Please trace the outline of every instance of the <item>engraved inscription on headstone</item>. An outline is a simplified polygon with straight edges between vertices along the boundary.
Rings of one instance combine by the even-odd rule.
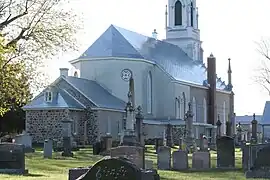
[[[235,148],[234,139],[228,136],[217,137],[217,167],[220,168],[234,168],[235,166]]]
[[[76,180],[140,180],[141,178],[141,170],[129,161],[124,159],[118,158],[107,158],[109,159],[104,159],[96,163],[87,173],[83,175],[79,178]]]

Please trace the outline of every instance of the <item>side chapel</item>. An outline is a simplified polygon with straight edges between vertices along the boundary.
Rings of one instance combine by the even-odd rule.
[[[60,76],[24,107],[26,114],[26,131],[33,136],[33,142],[43,142],[45,138],[61,139],[62,125],[61,121],[65,119],[73,120],[72,129],[74,141],[79,144],[86,140],[90,145],[103,135],[110,133],[114,139],[118,139],[121,132],[125,127],[125,107],[128,100],[127,96],[130,76],[134,78],[134,102],[136,107],[141,106],[144,117],[143,124],[144,124],[143,133],[146,138],[163,137],[164,128],[168,123],[174,126],[174,138],[178,138],[177,128],[185,125],[185,115],[189,102],[192,103],[194,134],[197,140],[202,132],[209,137],[214,136],[215,125],[218,117],[222,123],[222,133],[225,133],[225,121],[231,121],[234,128],[234,96],[232,82],[232,72],[229,58],[228,65],[228,78],[227,83],[216,74],[216,58],[212,55],[207,59],[207,63],[203,63],[203,52],[198,23],[199,18],[196,0],[168,0],[165,13],[166,19],[165,25],[166,31],[166,39],[159,41],[155,29],[151,38],[132,31],[112,25],[77,59],[69,61],[76,70],[71,72],[65,68],[60,68]]]

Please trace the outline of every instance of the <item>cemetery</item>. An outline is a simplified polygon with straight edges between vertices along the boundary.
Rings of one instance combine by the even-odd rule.
[[[270,178],[268,156],[269,158],[270,144],[266,143],[259,143],[257,135],[257,121],[254,114],[251,124],[251,138],[249,142],[242,141],[241,127],[238,123],[236,136],[232,135],[231,125],[228,121],[226,124],[226,135],[221,134],[221,124],[219,117],[216,124],[215,141],[214,145],[209,143],[207,137],[202,133],[198,144],[196,143],[193,132],[193,114],[190,102],[186,117],[186,124],[184,134],[177,144],[173,142],[171,127],[170,125],[166,126],[164,138],[155,138],[151,144],[142,137],[141,132],[143,116],[139,106],[136,115],[132,106],[132,94],[128,93],[129,101],[127,104],[127,128],[123,131],[121,139],[119,143],[113,142],[109,134],[103,137],[97,142],[90,146],[78,147],[74,148],[75,145],[71,143],[71,123],[67,120],[62,121],[63,125],[63,142],[61,146],[52,139],[46,139],[42,146],[34,146],[30,135],[26,132],[15,136],[12,142],[2,142],[0,145],[0,179],[32,179],[43,180],[52,179],[85,180],[96,179],[101,180],[114,179],[145,180],[180,179],[239,179]],[[132,122],[136,122],[134,127]]]

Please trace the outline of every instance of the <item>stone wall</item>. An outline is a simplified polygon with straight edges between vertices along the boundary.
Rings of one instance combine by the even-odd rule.
[[[62,120],[68,117],[68,111],[62,110],[33,110],[29,111],[26,111],[26,130],[32,137],[33,143],[43,143],[45,139],[49,138],[58,139],[62,136],[62,125],[61,120]]]
[[[86,125],[87,131],[87,144],[91,144],[96,141],[98,132],[97,119],[97,111],[92,111],[89,109],[84,111],[62,110],[36,110],[26,111],[26,131],[31,135],[33,139],[33,143],[43,143],[45,139],[50,138],[60,141],[62,140],[62,120],[67,119],[72,119],[76,125],[75,124],[76,129],[76,133],[75,140],[80,144],[84,139],[84,131],[85,121],[87,121]]]

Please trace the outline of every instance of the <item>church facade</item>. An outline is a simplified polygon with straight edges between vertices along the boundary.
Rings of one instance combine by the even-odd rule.
[[[86,142],[91,144],[107,133],[111,134],[114,139],[118,139],[121,132],[125,127],[125,107],[128,100],[129,80],[132,76],[134,80],[134,103],[136,107],[141,105],[144,118],[143,133],[146,139],[159,137],[163,136],[165,126],[171,123],[174,127],[174,139],[178,138],[179,134],[177,129],[185,124],[185,114],[188,109],[188,103],[191,102],[192,106],[194,126],[194,135],[197,140],[202,132],[209,137],[214,136],[215,124],[218,118],[222,123],[222,133],[225,133],[225,122],[230,121],[234,132],[234,95],[232,89],[230,59],[228,71],[228,82],[223,81],[216,73],[216,60],[212,55],[207,59],[207,64],[203,63],[203,52],[198,23],[198,11],[195,0],[169,0],[166,10],[166,39],[158,41],[156,31],[153,32],[153,36],[149,37],[112,25],[78,58],[69,62],[77,69],[73,72],[61,67],[59,77],[28,104],[23,108],[26,112],[26,131],[33,136],[33,142],[43,142],[45,138],[61,139],[62,127],[62,120],[69,119],[73,121],[72,128],[74,139],[78,143]]]

